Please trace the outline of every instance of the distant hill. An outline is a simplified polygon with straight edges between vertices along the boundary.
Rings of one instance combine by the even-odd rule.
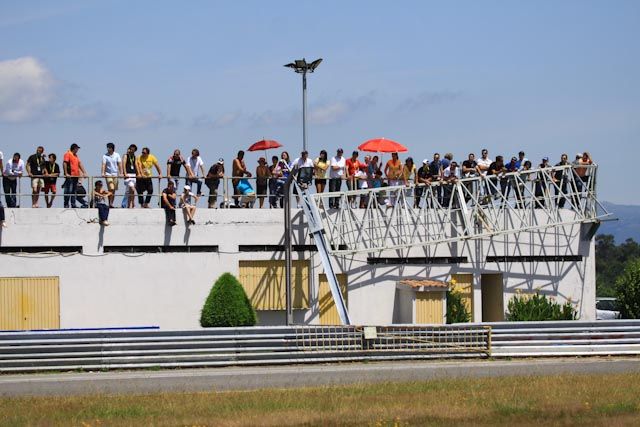
[[[611,213],[613,218],[618,218],[618,221],[604,221],[597,234],[610,234],[614,236],[616,245],[622,243],[629,237],[640,243],[640,205],[619,205],[607,202],[602,202],[603,206]]]

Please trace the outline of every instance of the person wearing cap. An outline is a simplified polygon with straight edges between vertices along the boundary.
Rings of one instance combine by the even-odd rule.
[[[194,217],[196,210],[196,206],[199,199],[199,196],[191,192],[191,188],[188,184],[183,187],[183,191],[180,197],[180,206],[186,214],[187,220],[187,224],[195,225]]]
[[[107,152],[103,155],[102,159],[101,174],[105,179],[108,191],[109,207],[114,207],[113,205],[115,193],[118,189],[118,177],[123,175],[121,156],[115,150],[115,144],[111,142],[106,144]]]
[[[271,176],[271,171],[264,157],[260,157],[258,160],[258,165],[256,168],[256,193],[259,200],[259,207],[263,208],[264,203],[265,199],[267,193],[268,181]]]
[[[335,156],[331,158],[329,165],[329,192],[338,192],[341,190],[342,182],[346,177],[346,161],[343,155],[343,148],[338,148]],[[339,208],[340,197],[331,197],[329,203],[329,208]]]
[[[177,197],[175,187],[175,181],[169,178],[167,186],[162,192],[161,205],[165,212],[166,221],[166,225],[171,226],[176,226],[176,199]]]
[[[148,208],[153,194],[153,183],[152,181],[153,175],[154,166],[158,174],[158,179],[162,179],[161,168],[157,159],[154,155],[150,153],[150,149],[147,147],[142,147],[141,154],[138,159],[139,169],[139,176],[136,182],[136,190],[138,194],[138,203],[144,208]],[[146,191],[146,196],[143,196]]]
[[[110,193],[110,191],[103,189],[103,184],[101,180],[97,180],[94,185],[95,185],[93,196],[93,204],[98,210],[99,224],[104,226],[108,226],[109,205],[107,203]]]
[[[217,162],[210,167],[205,179],[205,184],[209,190],[208,204],[208,208],[217,208],[217,201],[219,182],[224,176],[225,171],[224,166],[224,158],[219,158]]]
[[[80,148],[79,144],[73,143],[63,157],[63,171],[66,179],[63,185],[64,193],[64,207],[67,208],[71,207],[76,209],[76,197],[78,181],[82,177],[86,177],[87,175],[83,165],[78,156],[78,152]]]

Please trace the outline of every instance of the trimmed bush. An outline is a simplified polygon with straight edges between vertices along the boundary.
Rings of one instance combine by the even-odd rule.
[[[537,292],[533,295],[516,295],[509,301],[508,306],[507,321],[544,321],[567,320],[576,320],[577,316],[577,312],[571,303],[567,302],[562,305],[552,300],[545,295],[541,295]]]
[[[471,315],[467,310],[465,305],[462,299],[462,296],[460,292],[454,289],[447,292],[446,299],[447,310],[446,319],[446,324],[459,323],[463,323],[471,321]]]
[[[254,326],[257,321],[256,313],[251,304],[242,286],[235,276],[229,273],[224,273],[214,284],[207,298],[201,313],[200,323],[202,327],[225,327]]]
[[[624,271],[616,280],[616,294],[618,302],[618,306],[622,317],[628,319],[636,319],[640,318],[640,259],[636,259],[627,262]]]

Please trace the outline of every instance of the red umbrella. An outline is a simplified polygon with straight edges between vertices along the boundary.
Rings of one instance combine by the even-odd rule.
[[[383,138],[377,138],[366,141],[357,147],[362,151],[373,152],[391,153],[396,152],[404,152],[408,151],[406,147],[399,143],[392,140],[387,139]]]
[[[252,151],[250,152],[264,150],[275,148],[282,147],[282,144],[274,140],[267,140],[263,139],[251,145],[248,149],[248,151]]]

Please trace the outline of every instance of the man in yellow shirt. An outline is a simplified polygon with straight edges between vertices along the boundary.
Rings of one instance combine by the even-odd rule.
[[[153,173],[153,167],[155,167],[158,173],[158,179],[162,178],[160,165],[156,157],[150,153],[149,147],[144,147],[141,154],[138,159],[139,163],[138,169],[141,175],[136,182],[136,190],[138,194],[138,200],[140,205],[144,208],[149,208],[149,204],[153,193],[153,185],[152,181]],[[146,198],[142,195],[145,191],[147,192]]]

